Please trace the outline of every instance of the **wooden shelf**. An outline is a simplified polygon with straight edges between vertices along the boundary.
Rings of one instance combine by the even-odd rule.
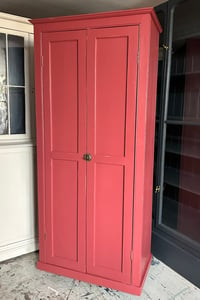
[[[171,77],[176,77],[177,75],[177,77],[181,76],[179,77],[184,76],[189,76],[196,75],[200,75],[200,71],[198,70],[199,71],[195,71],[191,72],[193,71],[189,72],[183,72],[177,73],[179,72],[175,73],[171,73]]]
[[[200,126],[200,124],[199,120],[195,121],[197,120],[178,120],[176,117],[176,120],[174,116],[174,120],[171,116],[171,119],[165,120],[164,122],[169,125],[183,125],[187,126],[185,125],[190,126]]]
[[[191,158],[200,159],[200,148],[196,146],[197,147],[192,147],[192,145],[190,146],[185,146],[184,144],[184,149],[181,149],[181,152],[179,145],[175,144],[167,144],[166,147],[166,152],[189,157]]]
[[[191,173],[181,172],[176,169],[169,167],[170,168],[165,168],[165,179],[164,181],[168,184],[173,186],[187,191],[198,195],[200,196],[200,176],[197,176],[196,173],[194,177]]]

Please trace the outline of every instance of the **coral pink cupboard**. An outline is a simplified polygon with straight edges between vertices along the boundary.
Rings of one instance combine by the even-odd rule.
[[[145,9],[33,20],[35,34],[36,98],[37,128],[38,186],[40,251],[39,268],[47,271],[136,294],[140,294],[151,259],[150,245],[151,239],[152,187],[155,111],[158,47],[160,26],[152,8]]]

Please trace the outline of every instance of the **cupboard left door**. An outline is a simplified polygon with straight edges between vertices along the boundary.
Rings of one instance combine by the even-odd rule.
[[[73,31],[69,32],[65,32],[43,33],[42,42],[43,68],[42,66],[43,82],[44,131],[45,177],[45,236],[46,262],[52,264],[75,270],[81,271],[85,270],[85,231],[86,173],[86,163],[83,159],[83,155],[86,151],[86,31]]]

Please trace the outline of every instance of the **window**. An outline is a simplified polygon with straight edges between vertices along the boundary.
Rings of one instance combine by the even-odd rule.
[[[25,48],[26,36],[16,35],[12,33],[6,32],[5,33],[1,32],[0,35],[0,139],[5,138],[11,138],[17,135],[21,137],[26,135],[28,130],[26,123],[26,117],[27,110],[25,100],[26,89],[25,86]]]

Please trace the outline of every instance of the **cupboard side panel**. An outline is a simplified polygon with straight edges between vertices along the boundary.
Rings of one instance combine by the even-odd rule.
[[[142,263],[141,270],[142,274],[144,273],[148,263],[151,256],[151,235],[152,213],[153,184],[153,175],[154,153],[154,146],[155,124],[156,95],[157,81],[158,53],[158,47],[159,35],[154,23],[151,20],[151,37],[150,42],[149,65],[148,85],[147,104],[146,130],[145,151],[145,167],[144,174],[145,178],[144,193],[143,222],[142,245]]]
[[[41,58],[42,54],[42,46],[41,41],[42,35],[37,25],[34,25],[34,48],[35,56],[34,60],[35,66],[35,94],[36,116],[36,121],[37,143],[37,183],[38,211],[39,233],[39,258],[41,262],[46,262],[46,254],[45,256],[46,250],[46,245],[44,241],[45,225],[45,174],[44,151],[44,115],[43,108],[42,75],[41,68],[42,62]]]
[[[148,77],[148,73],[150,37],[150,29],[151,19],[149,16],[145,16],[142,20],[140,27],[139,50],[138,73],[137,100],[136,125],[135,153],[135,157],[134,194],[134,210],[133,241],[133,264],[132,281],[135,286],[140,286],[142,281],[142,277],[141,266],[143,262],[142,257],[142,236],[143,232],[144,204],[145,199],[144,197],[145,175],[145,151],[146,129],[147,107],[147,101]]]

